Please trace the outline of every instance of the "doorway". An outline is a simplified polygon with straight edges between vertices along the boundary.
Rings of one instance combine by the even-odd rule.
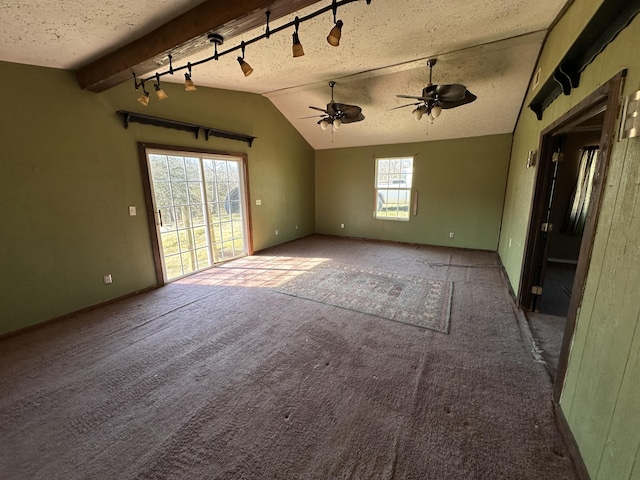
[[[246,166],[245,157],[210,152],[179,150],[169,148],[144,146],[144,165],[148,180],[148,204],[151,213],[149,217],[155,231],[154,245],[158,283],[163,284],[212,267],[216,264],[247,255],[250,249],[247,209]]]
[[[587,275],[609,160],[611,143],[615,138],[615,127],[624,72],[621,72],[558,120],[542,131],[537,165],[533,200],[518,298],[518,302],[526,314],[534,337],[538,342],[554,384],[554,399],[559,400],[567,364],[572,337]]]

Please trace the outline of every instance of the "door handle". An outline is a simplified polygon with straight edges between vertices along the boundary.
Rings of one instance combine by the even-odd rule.
[[[159,223],[159,224],[162,228],[163,224],[162,219],[162,214],[160,209],[158,209]]]

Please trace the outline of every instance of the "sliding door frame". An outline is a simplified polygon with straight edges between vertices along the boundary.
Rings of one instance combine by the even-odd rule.
[[[244,214],[248,231],[246,232],[247,255],[253,255],[252,219],[250,213],[250,206],[248,166],[248,155],[244,153],[219,151],[188,147],[138,142],[138,155],[140,163],[149,231],[153,254],[157,286],[162,286],[166,283],[164,278],[161,247],[156,230],[156,220],[150,174],[147,159],[147,150],[161,150],[173,152],[190,153],[217,156],[235,157],[241,159],[241,167],[244,180],[244,197],[246,201],[244,205]]]

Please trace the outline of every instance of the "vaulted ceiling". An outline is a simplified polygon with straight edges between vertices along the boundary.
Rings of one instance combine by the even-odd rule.
[[[306,55],[293,59],[291,52],[293,27],[247,46],[244,55],[255,71],[248,78],[242,75],[234,52],[193,68],[192,77],[197,86],[252,92],[266,96],[315,149],[424,141],[512,132],[546,31],[563,7],[567,0],[518,0],[513,2],[466,0],[451,2],[424,0],[360,0],[339,7],[337,16],[344,24],[339,47],[331,47],[325,39],[334,22],[331,10],[301,24],[298,32]],[[136,100],[131,72],[143,78],[168,69],[168,53],[172,54],[174,67],[196,62],[214,54],[206,34],[219,32],[224,38],[223,51],[265,33],[266,10],[271,11],[270,30],[332,4],[330,0],[293,0],[246,0],[230,2],[191,0],[140,0],[133,2],[106,0],[25,0],[0,4],[0,60],[58,68],[77,70],[80,86],[97,92],[124,81],[132,82],[132,108]],[[426,60],[432,58],[439,59],[433,70],[433,83],[462,83],[479,98],[474,102],[442,113],[431,125],[425,116],[419,123],[413,119],[411,107],[393,109],[412,101],[398,98],[396,94],[419,95],[430,78]],[[361,106],[366,120],[344,125],[337,131],[320,129],[317,118],[304,118],[318,113],[308,106],[325,107],[332,95],[327,82],[335,80],[335,101]],[[161,81],[182,83],[185,77],[182,72],[163,76]],[[153,115],[154,96],[145,112]],[[164,102],[180,102],[179,95],[173,95]]]

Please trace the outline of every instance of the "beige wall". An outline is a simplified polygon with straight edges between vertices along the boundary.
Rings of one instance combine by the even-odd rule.
[[[426,244],[489,250],[496,250],[500,224],[511,139],[510,134],[453,140],[316,151],[316,228],[318,233]],[[374,200],[375,157],[414,156],[413,189],[419,191],[418,215],[411,215],[409,222],[380,220],[373,217]],[[454,239],[449,238],[450,231],[455,233]],[[339,224],[346,224],[342,230]]]
[[[640,341],[640,304],[637,299],[640,285],[640,141],[636,138],[614,143],[583,301],[578,313],[576,327],[561,404],[592,478],[606,480],[640,479],[640,462],[638,451],[640,444]],[[545,111],[542,121],[538,121],[530,110],[526,109],[521,114],[515,131],[499,251],[513,287],[517,290],[521,269],[535,170],[525,168],[526,152],[537,149],[541,130],[557,119],[624,68],[629,69],[624,89],[626,95],[640,88],[640,56],[636,53],[640,36],[639,16],[583,72],[579,88],[573,90],[569,96],[561,96]],[[602,2],[594,0],[576,0],[550,35],[541,55],[542,77],[544,81]],[[525,104],[533,97],[530,93]]]
[[[160,102],[152,100],[147,109],[136,103],[137,93],[130,82],[101,94],[80,91],[72,72],[0,62],[0,75],[3,79],[0,100],[0,130],[2,137],[0,187],[1,212],[0,260],[0,334],[21,328],[154,285],[155,277],[136,142],[143,142],[248,153],[250,199],[262,199],[262,206],[251,205],[254,247],[259,249],[314,233],[314,151],[267,99],[257,95],[201,88],[189,94],[179,85],[164,83],[169,98]],[[125,131],[121,118],[115,112],[121,109],[191,122],[256,136],[252,149],[244,142],[214,138],[197,140],[191,133],[134,124]],[[113,274],[113,285],[102,285],[102,276],[108,273]],[[128,205],[137,205],[138,216],[128,216]]]

